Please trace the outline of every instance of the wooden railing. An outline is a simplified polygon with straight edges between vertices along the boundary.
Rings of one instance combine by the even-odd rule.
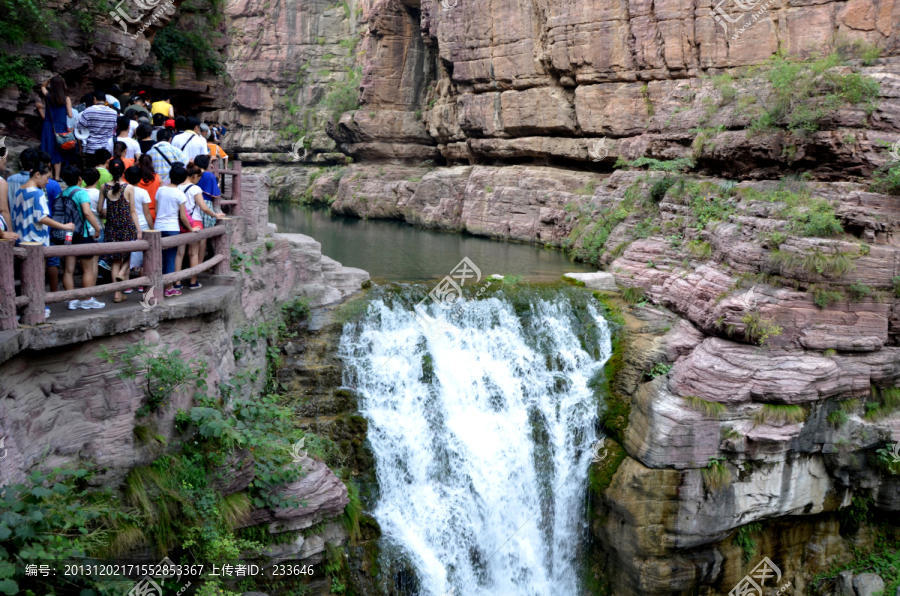
[[[222,181],[222,186],[220,189],[223,193],[220,199],[214,200],[214,208],[219,208],[227,206],[231,206],[231,210],[226,213],[233,215],[241,214],[241,181],[242,177],[240,160],[233,162],[231,169],[219,169],[217,160],[211,164],[209,171]],[[230,198],[226,198],[226,187],[224,175],[231,175]]]
[[[21,324],[31,326],[45,321],[45,305],[73,300],[81,300],[100,295],[132,289],[142,286],[146,288],[145,298],[149,304],[163,305],[165,285],[189,278],[208,270],[218,275],[229,273],[233,220],[228,217],[217,221],[216,226],[196,232],[184,233],[162,239],[160,232],[155,230],[142,231],[143,239],[129,242],[117,242],[45,247],[42,243],[22,242],[17,248],[10,240],[0,240],[0,331],[17,329],[16,309],[24,307]],[[45,291],[46,257],[83,257],[140,250],[144,253],[143,276],[120,282],[80,289],[52,292]],[[197,266],[177,272],[166,274],[162,272],[163,250],[203,240],[210,239],[214,256]],[[16,258],[21,259],[21,295],[15,297],[14,262]],[[239,191],[237,200],[229,203],[239,208]]]

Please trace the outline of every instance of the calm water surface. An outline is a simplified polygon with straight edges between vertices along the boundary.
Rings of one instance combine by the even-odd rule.
[[[394,220],[368,220],[332,215],[327,209],[296,205],[269,203],[269,219],[283,233],[300,233],[312,237],[322,244],[322,253],[348,266],[365,269],[376,282],[422,281],[441,278],[450,273],[463,258],[467,257],[481,270],[482,274],[520,275],[531,281],[558,281],[565,272],[596,271],[593,267],[570,260],[562,251],[523,244],[498,241],[469,235],[429,231]]]

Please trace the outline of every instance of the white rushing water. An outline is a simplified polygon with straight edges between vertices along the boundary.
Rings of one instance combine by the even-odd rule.
[[[611,355],[607,323],[592,305],[583,306],[589,329],[576,321],[570,300],[564,294],[548,299],[535,296],[528,312],[519,318],[508,301],[495,298],[467,302],[461,318],[449,329],[422,329],[408,306],[374,299],[361,322],[346,325],[341,345],[347,384],[355,387],[360,395],[360,408],[369,422],[368,434],[375,456],[380,495],[374,512],[385,537],[407,553],[420,578],[422,596],[576,596],[580,572],[577,556],[583,536],[586,481],[594,443],[597,402],[587,383]],[[581,345],[586,333],[593,356]],[[433,304],[429,314],[441,316]]]

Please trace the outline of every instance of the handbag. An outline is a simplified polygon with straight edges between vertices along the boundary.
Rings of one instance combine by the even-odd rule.
[[[59,133],[54,130],[54,134],[58,148],[64,151],[70,151],[76,149],[78,142],[74,133],[74,129],[68,128],[65,133]]]

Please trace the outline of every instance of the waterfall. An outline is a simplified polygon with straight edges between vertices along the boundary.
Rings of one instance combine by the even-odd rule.
[[[596,437],[597,402],[589,383],[611,354],[608,325],[585,291],[517,289],[466,302],[451,325],[423,327],[413,314],[410,296],[392,296],[385,292],[373,299],[361,319],[345,326],[340,348],[345,368],[345,384],[355,387],[360,397],[360,409],[369,422],[368,436],[375,455],[379,495],[373,513],[387,539],[406,552],[417,572],[422,596],[575,596],[578,592],[580,569],[578,556],[585,529],[584,511],[587,474]],[[442,310],[432,303],[428,314],[440,318]]]

